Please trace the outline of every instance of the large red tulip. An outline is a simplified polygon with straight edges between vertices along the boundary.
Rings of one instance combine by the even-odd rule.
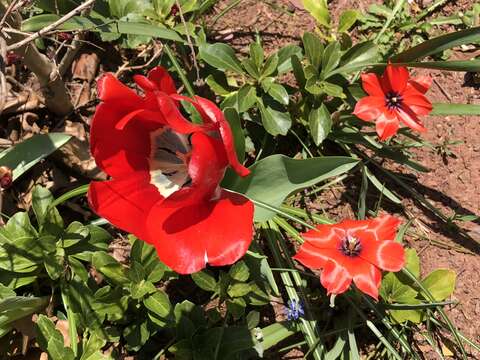
[[[429,114],[432,109],[432,105],[425,95],[431,85],[432,80],[429,76],[424,76],[411,80],[408,71],[405,67],[397,66],[389,63],[386,68],[384,73],[381,77],[373,73],[368,73],[362,74],[362,86],[368,95],[358,101],[353,112],[356,116],[365,121],[375,121],[377,134],[382,141],[396,134],[401,122],[412,129],[421,132],[426,131],[418,116]]]
[[[404,249],[400,243],[394,241],[400,220],[388,214],[380,217],[367,220],[347,220],[331,225],[318,225],[316,229],[301,234],[305,241],[301,246],[294,258],[307,267],[313,269],[323,269],[320,279],[328,294],[341,294],[349,288],[352,280],[359,290],[377,299],[381,280],[381,270],[392,271],[398,271],[404,266],[405,260]]]
[[[204,98],[189,99],[198,110],[203,119],[203,124],[195,124],[186,120],[179,109],[179,101],[184,98],[177,94],[173,80],[163,68],[157,67],[146,76],[136,76],[135,81],[144,93],[140,95],[120,82],[111,74],[107,74],[98,81],[98,93],[101,100],[91,123],[91,151],[97,163],[112,179],[107,181],[91,183],[88,194],[89,203],[93,210],[116,226],[155,246],[160,259],[173,270],[183,274],[197,272],[209,264],[217,266],[232,264],[245,254],[253,237],[253,203],[243,196],[223,189],[219,186],[228,165],[241,176],[246,176],[250,171],[237,161],[231,128],[220,110],[215,104]]]

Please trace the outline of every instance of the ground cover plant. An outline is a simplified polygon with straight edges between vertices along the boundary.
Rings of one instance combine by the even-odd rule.
[[[0,2],[0,108],[2,112],[0,166],[0,359],[292,359],[471,359],[480,357],[478,323],[460,323],[456,311],[479,297],[475,292],[477,272],[470,279],[472,287],[458,298],[455,286],[466,281],[462,271],[424,255],[423,240],[435,249],[446,248],[453,260],[477,266],[479,250],[476,212],[460,206],[448,213],[425,191],[421,176],[437,180],[441,170],[449,170],[459,148],[470,146],[447,135],[438,140],[426,138],[442,124],[454,124],[461,115],[478,124],[480,105],[478,94],[480,7],[469,1],[451,15],[448,2],[384,1],[339,4],[325,0],[282,1],[148,0],[13,0]],[[437,79],[437,73],[460,76],[473,95],[457,102]],[[259,17],[270,13],[268,28],[284,17],[294,24],[295,36],[287,36],[289,30],[265,31]],[[442,159],[441,169],[431,169],[420,160],[426,152]],[[410,201],[435,221],[437,232],[425,231],[426,222]],[[441,233],[462,240],[452,245],[438,238]],[[462,313],[467,320],[479,315],[472,306]],[[478,162],[469,164],[474,173],[478,168]],[[331,207],[332,194],[340,194]],[[438,101],[438,91],[447,99]]]

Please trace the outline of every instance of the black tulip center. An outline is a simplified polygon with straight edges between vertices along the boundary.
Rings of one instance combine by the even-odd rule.
[[[387,93],[385,97],[386,105],[389,110],[398,109],[401,107],[403,100],[402,96],[398,93],[394,91],[391,91]]]
[[[342,241],[340,245],[340,251],[345,255],[351,257],[355,257],[359,255],[362,249],[362,246],[360,240],[350,235],[347,235]]]

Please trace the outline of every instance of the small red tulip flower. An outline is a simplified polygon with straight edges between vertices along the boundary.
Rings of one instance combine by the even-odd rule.
[[[431,85],[432,79],[427,76],[422,76],[415,79],[410,79],[408,70],[404,67],[394,65],[389,63],[386,68],[384,73],[381,77],[374,73],[370,73],[362,74],[362,86],[368,95],[357,102],[353,114],[365,121],[375,121],[376,125],[376,131],[380,139],[384,140],[396,134],[399,127],[400,121],[412,129],[421,132],[426,131],[418,116],[429,114],[432,109],[432,105],[425,95]]]
[[[305,241],[301,246],[294,258],[310,269],[323,269],[320,277],[321,283],[326,289],[328,294],[341,294],[349,288],[352,280],[358,289],[378,300],[378,291],[381,281],[381,270],[398,272],[404,265],[405,261],[404,249],[400,243],[394,241],[400,220],[390,215],[384,215],[376,218],[365,220],[345,220],[337,224],[327,225],[318,225],[316,229],[301,234]]]
[[[219,187],[225,171],[229,166],[241,176],[247,176],[250,171],[237,161],[232,132],[220,109],[209,100],[199,97],[188,99],[198,110],[203,119],[204,124],[194,124],[186,120],[179,109],[179,101],[184,98],[177,94],[173,80],[163,68],[157,67],[146,76],[134,76],[136,83],[143,91],[142,97],[120,82],[111,74],[104,75],[98,82],[98,91],[101,102],[97,108],[91,124],[91,152],[99,167],[113,178],[108,181],[91,183],[88,194],[89,203],[93,210],[119,228],[133,234],[156,247],[159,258],[168,266],[179,273],[186,274],[200,271],[207,263],[217,266],[232,264],[245,254],[253,238],[253,203],[243,196]]]

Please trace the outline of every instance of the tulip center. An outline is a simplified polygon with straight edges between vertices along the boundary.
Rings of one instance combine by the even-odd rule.
[[[386,105],[389,110],[399,109],[401,107],[403,100],[402,96],[397,92],[393,91],[391,91],[387,93],[385,97]]]
[[[162,196],[166,198],[191,182],[191,179],[188,173],[188,164],[190,159],[191,145],[189,137],[186,135],[177,133],[168,127],[164,127],[151,133],[150,140],[151,140],[150,167],[150,181],[152,185],[156,186]]]
[[[348,234],[347,234],[345,238],[342,241],[340,245],[340,251],[345,255],[349,257],[355,257],[359,255],[362,249],[362,246],[360,240]]]

